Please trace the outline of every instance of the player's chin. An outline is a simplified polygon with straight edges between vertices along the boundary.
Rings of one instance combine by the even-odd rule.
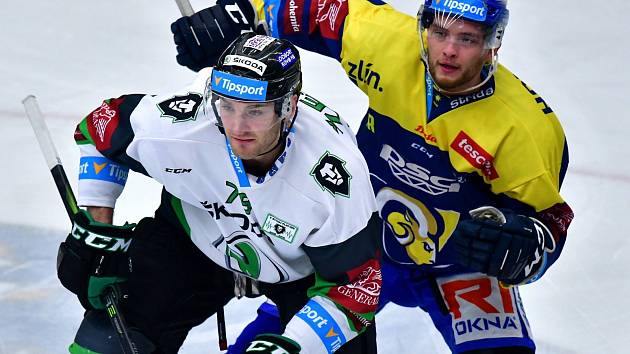
[[[436,82],[439,87],[445,90],[451,90],[459,86],[461,81],[458,77],[441,77],[438,75],[435,79]]]
[[[243,160],[247,160],[252,158],[256,156],[254,149],[249,148],[247,147],[239,146],[239,144],[233,144],[232,146],[232,150],[236,156],[237,156]]]
[[[448,85],[450,86],[454,84],[459,81],[461,74],[458,72],[445,72],[441,70],[440,71],[439,68],[432,74],[434,80],[440,87],[444,87]]]

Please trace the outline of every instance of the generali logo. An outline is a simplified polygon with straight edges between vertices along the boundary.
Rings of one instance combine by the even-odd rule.
[[[460,132],[451,144],[450,147],[463,157],[474,167],[481,170],[483,174],[490,180],[498,178],[499,176],[493,165],[493,156],[488,153],[463,131]]]

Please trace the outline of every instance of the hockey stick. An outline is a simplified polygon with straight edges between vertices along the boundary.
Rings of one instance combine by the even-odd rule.
[[[63,203],[70,220],[72,222],[79,209],[73,192],[64,169],[62,163],[40,109],[35,96],[29,94],[22,102],[45,159],[54,180]],[[130,340],[125,322],[118,308],[118,297],[117,290],[111,285],[104,294],[106,305],[106,309],[112,325],[116,331],[123,353],[137,354],[134,344]]]
[[[179,9],[182,16],[187,16],[187,17],[191,16],[195,13],[189,1],[190,0],[175,0],[176,3]]]
[[[50,135],[42,114],[36,100],[35,96],[29,94],[22,102],[40,147],[57,188],[67,213],[72,222],[74,216],[78,211],[77,203],[73,192],[64,170],[63,166]]]
[[[223,351],[227,350],[227,340],[224,309],[222,305],[217,311],[216,315],[217,317],[217,325],[219,345],[220,350]],[[195,13],[189,0],[175,0],[178,7],[182,16],[190,17]],[[195,34],[194,30],[190,32],[192,32],[195,37],[195,39],[199,44],[199,41]]]

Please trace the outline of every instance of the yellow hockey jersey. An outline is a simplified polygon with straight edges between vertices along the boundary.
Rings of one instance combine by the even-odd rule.
[[[348,76],[369,98],[369,108],[357,135],[358,144],[368,163],[381,217],[384,221],[384,254],[397,263],[435,269],[448,267],[454,254],[447,243],[459,219],[469,218],[468,211],[486,205],[507,208],[538,218],[550,227],[556,242],[556,248],[547,258],[546,268],[556,260],[563,246],[567,228],[573,216],[559,192],[569,160],[564,134],[556,115],[540,96],[502,65],[489,81],[473,93],[450,97],[433,90],[420,55],[420,45],[416,19],[397,11],[380,0],[255,0],[260,16],[265,19],[274,36],[285,38],[302,47],[338,59]]]

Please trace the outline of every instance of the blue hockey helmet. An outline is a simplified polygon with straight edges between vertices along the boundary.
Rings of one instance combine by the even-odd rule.
[[[424,42],[426,33],[425,32],[434,22],[444,28],[448,28],[458,20],[461,19],[480,24],[485,27],[484,47],[492,52],[491,60],[485,78],[482,82],[466,91],[472,90],[481,86],[487,82],[497,69],[498,65],[498,49],[501,45],[503,37],[509,18],[509,11],[506,6],[508,0],[424,0],[419,9],[417,15],[420,42],[421,58],[428,67],[428,53]],[[441,88],[436,84],[439,90],[448,94],[458,94],[462,92],[450,92]]]
[[[443,25],[452,23],[461,18],[473,22],[481,24],[486,28],[485,46],[489,49],[494,49],[499,48],[509,19],[509,11],[506,6],[508,0],[424,0],[417,14],[419,29],[421,33],[426,29],[435,21],[439,21]]]

